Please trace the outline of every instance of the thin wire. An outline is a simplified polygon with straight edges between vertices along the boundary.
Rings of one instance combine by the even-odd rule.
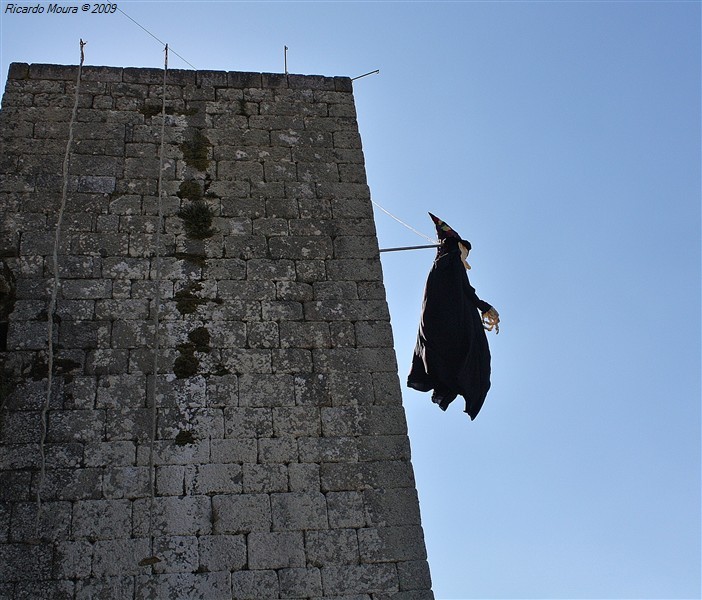
[[[46,472],[46,465],[45,444],[48,426],[47,419],[53,383],[53,364],[54,360],[53,345],[53,321],[56,308],[58,291],[60,283],[58,256],[64,212],[66,207],[69,177],[69,166],[74,133],[74,126],[77,115],[84,57],[84,47],[86,43],[80,38],[80,52],[81,56],[77,75],[73,108],[69,125],[68,135],[62,167],[63,180],[62,185],[61,203],[57,215],[57,219],[52,256],[53,266],[53,282],[49,305],[47,311],[48,318],[47,329],[48,340],[47,357],[48,368],[46,397],[40,414],[41,428],[39,450],[40,448],[40,474],[36,494],[37,513],[36,518],[36,524],[37,536],[39,532],[39,523],[42,507],[41,494]]]
[[[434,244],[437,243],[436,239],[430,237],[420,232],[398,218],[376,202],[371,200],[372,204],[379,208],[382,211],[402,225],[424,239]]]
[[[134,19],[119,8],[116,9],[125,16],[152,37],[165,47],[167,44],[161,40],[155,35]],[[179,54],[169,47],[170,52],[177,56],[187,64],[194,69],[197,70],[197,68]]]

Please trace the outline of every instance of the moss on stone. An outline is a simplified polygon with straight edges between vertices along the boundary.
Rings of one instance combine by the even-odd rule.
[[[200,171],[206,171],[210,162],[208,155],[211,144],[209,140],[199,129],[195,129],[190,139],[180,144],[180,148],[184,159],[187,165]]]
[[[190,200],[194,202],[201,200],[203,195],[201,187],[197,180],[191,178],[190,180],[182,182],[176,195],[180,198]]]
[[[185,260],[198,267],[203,268],[206,266],[206,256],[203,254],[176,252],[175,257],[180,260]]]
[[[198,327],[188,334],[188,338],[193,345],[195,350],[201,352],[210,352],[210,335],[208,330],[204,327]]]
[[[196,439],[191,431],[183,430],[176,435],[175,444],[182,446],[195,443]]]
[[[211,237],[215,232],[212,226],[213,214],[210,208],[202,200],[198,200],[180,209],[177,215],[183,220],[183,224],[186,232],[186,236],[193,239],[205,239]]]
[[[230,374],[230,372],[225,366],[220,363],[218,363],[215,368],[214,373],[213,371],[212,375],[217,376],[224,376]]]
[[[146,104],[138,111],[145,116],[144,117],[149,119],[162,113],[163,107],[161,103],[156,104]],[[193,116],[198,112],[198,108],[182,109],[178,110],[170,106],[165,106],[165,115],[172,115]]]
[[[46,379],[48,376],[48,362],[43,355],[37,355],[36,360],[34,360],[29,368],[22,373],[34,381],[40,381]]]
[[[175,293],[176,305],[177,310],[183,315],[195,312],[198,306],[206,303],[206,300],[197,296],[196,293],[202,290],[202,284],[195,282],[191,282],[182,289]]]
[[[12,393],[16,387],[17,383],[17,377],[9,369],[2,368],[0,371],[0,405],[4,405],[7,399]]]
[[[59,358],[54,360],[54,373],[59,374],[69,373],[76,370],[80,369],[82,365],[78,362],[71,359],[63,359]]]
[[[198,306],[205,303],[205,300],[200,298],[194,297],[190,297],[186,298],[179,298],[177,301],[176,306],[181,314],[190,314],[196,311]]]
[[[210,335],[208,330],[204,327],[198,327],[188,334],[188,342],[177,346],[179,354],[174,363],[174,373],[177,378],[185,378],[193,376],[198,373],[199,365],[199,360],[194,352],[210,353]]]
[[[176,377],[180,379],[190,377],[197,374],[199,367],[199,360],[195,355],[194,347],[189,344],[183,344],[178,347],[179,355],[174,362],[174,373]]]
[[[151,118],[161,113],[163,108],[159,105],[151,104],[146,104],[138,111],[146,118]]]
[[[9,267],[4,261],[0,261],[0,351],[7,351],[7,339],[9,331],[9,315],[13,312],[16,301],[16,281],[14,275]]]

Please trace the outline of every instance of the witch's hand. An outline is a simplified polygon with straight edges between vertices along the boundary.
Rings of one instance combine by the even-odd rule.
[[[500,320],[498,312],[492,307],[490,309],[482,313],[482,319],[483,325],[485,330],[490,331],[494,329],[496,334],[499,334],[499,326]]]

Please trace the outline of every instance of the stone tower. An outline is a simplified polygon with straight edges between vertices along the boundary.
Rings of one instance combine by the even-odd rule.
[[[2,359],[0,434],[0,598],[94,600],[328,598],[351,600],[427,600],[432,594],[383,280],[351,85],[349,78],[230,72],[167,70],[149,69],[16,64],[11,65],[1,113],[0,352]]]

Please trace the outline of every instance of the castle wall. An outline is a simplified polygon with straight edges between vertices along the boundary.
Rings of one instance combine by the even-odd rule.
[[[73,113],[78,67],[12,64],[1,110],[0,355],[2,359],[0,446],[0,598],[101,599],[343,598],[347,600],[433,599],[369,192],[350,79],[313,76],[168,70],[164,121],[162,69],[82,67],[77,106]]]

